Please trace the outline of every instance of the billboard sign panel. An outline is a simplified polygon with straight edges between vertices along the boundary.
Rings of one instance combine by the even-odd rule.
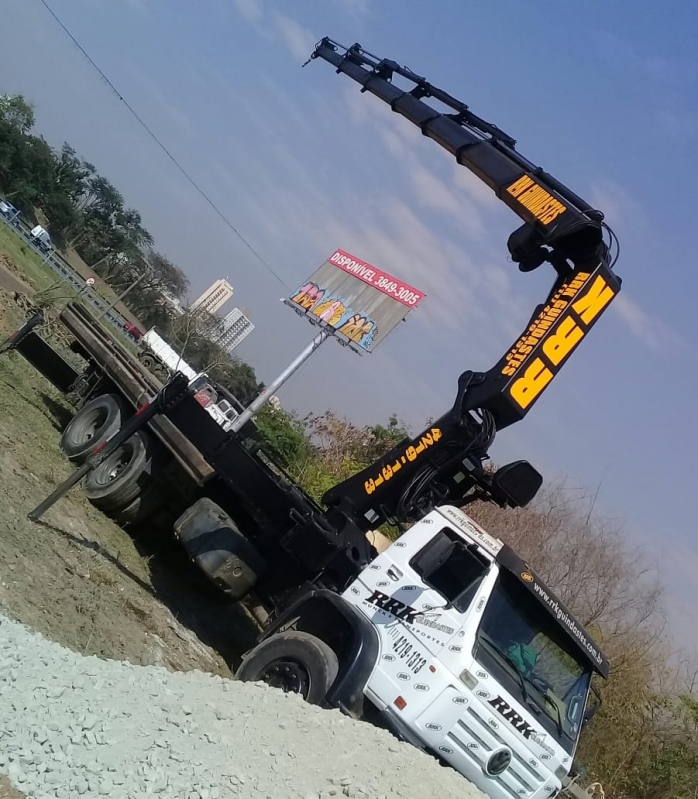
[[[339,248],[323,263],[309,279],[285,302],[315,324],[332,329],[340,339],[361,350],[372,351],[388,334],[426,295],[417,289]]]

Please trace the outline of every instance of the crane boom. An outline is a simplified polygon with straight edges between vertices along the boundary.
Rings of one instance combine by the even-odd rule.
[[[368,91],[415,125],[428,137],[455,156],[457,162],[467,168],[494,191],[499,198],[524,220],[524,230],[516,231],[509,239],[510,255],[526,272],[542,263],[540,246],[549,245],[574,263],[590,257],[607,256],[602,235],[603,214],[542,169],[533,164],[515,150],[515,140],[496,126],[473,114],[468,106],[396,62],[372,56],[357,43],[347,49],[325,36],[317,45],[310,59],[322,58],[362,86],[361,92]],[[426,102],[429,97],[451,109],[451,113],[440,112]],[[396,74],[413,85],[405,91],[392,82]]]
[[[524,417],[620,290],[622,280],[612,272],[611,244],[618,241],[598,210],[541,168],[534,165],[516,150],[516,141],[504,131],[472,113],[468,106],[396,62],[377,58],[356,44],[346,48],[325,36],[317,45],[309,60],[323,59],[410,121],[492,189],[498,197],[524,221],[508,238],[509,255],[523,273],[549,262],[556,275],[546,300],[536,307],[524,331],[499,361],[486,372],[465,371],[460,377],[454,406],[414,439],[407,439],[366,469],[330,489],[322,499],[330,508],[350,516],[360,525],[411,521],[437,503],[462,504],[477,496],[486,496],[503,506],[525,505],[538,489],[543,479],[525,460],[491,472],[482,466],[496,432]],[[448,109],[441,112],[426,102],[430,98]],[[397,75],[409,88],[399,88],[393,81]]]

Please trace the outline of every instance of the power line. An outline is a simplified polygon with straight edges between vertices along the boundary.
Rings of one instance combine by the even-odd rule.
[[[206,202],[230,230],[239,238],[248,249],[271,274],[287,289],[287,284],[274,269],[259,253],[230,221],[180,163],[160,139],[119,91],[113,83],[83,47],[54,11],[46,0],[39,0],[60,27],[100,76],[110,89],[157,145],[166,155],[195,190]]]

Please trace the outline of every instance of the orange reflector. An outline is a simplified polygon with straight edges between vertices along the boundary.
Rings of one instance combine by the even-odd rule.
[[[406,706],[406,702],[402,696],[398,696],[394,701],[395,706],[400,710],[403,710]]]
[[[434,665],[430,665],[429,668],[430,672],[434,673],[436,672],[436,668]]]

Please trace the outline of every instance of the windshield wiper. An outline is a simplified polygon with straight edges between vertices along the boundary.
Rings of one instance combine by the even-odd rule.
[[[505,651],[500,649],[488,636],[481,634],[482,641],[495,651],[495,653],[511,666],[519,682],[525,703],[539,714],[540,710],[533,700],[530,699],[525,685],[525,678],[512,657]]]
[[[563,727],[562,716],[558,704],[552,700],[545,698],[549,700],[545,704],[551,704],[555,707],[556,713],[556,719],[555,719],[558,731],[560,738],[565,734]]]

